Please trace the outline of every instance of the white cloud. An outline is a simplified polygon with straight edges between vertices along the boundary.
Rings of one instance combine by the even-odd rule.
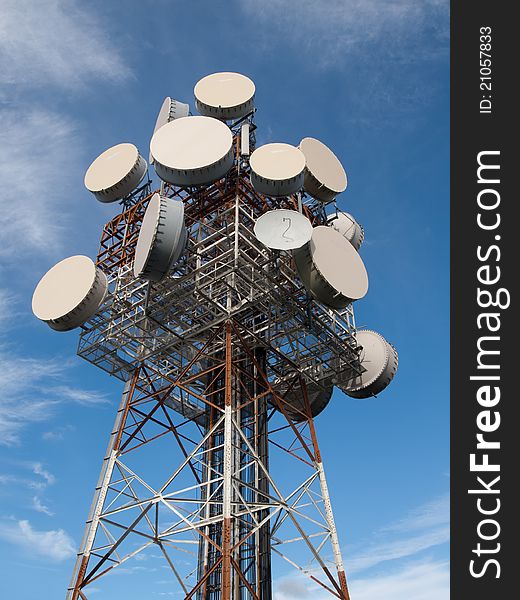
[[[386,561],[390,561],[412,556],[436,546],[449,542],[449,527],[443,527],[422,534],[395,540],[391,540],[378,543],[369,544],[362,552],[356,554],[349,558],[348,563],[348,573],[354,573],[368,569]]]
[[[47,431],[42,433],[42,439],[46,441],[50,441],[54,442],[61,441],[64,439],[65,435],[65,431],[60,428],[55,429]]]
[[[424,528],[445,525],[449,523],[449,494],[446,494],[412,510],[405,518],[383,528],[382,531],[407,531]]]
[[[8,484],[12,487],[17,486],[28,488],[34,493],[35,489],[39,493],[46,488],[55,484],[56,478],[52,473],[43,466],[41,462],[15,461],[11,463],[16,467],[20,467],[25,471],[30,470],[37,478],[28,478],[25,473],[17,474],[19,473],[0,474],[0,484]],[[36,508],[36,501],[33,499],[33,508]],[[33,498],[39,498],[37,495]]]
[[[433,561],[428,555],[432,553],[436,547],[449,542],[449,508],[448,495],[443,495],[412,510],[403,518],[376,531],[370,539],[361,545],[343,552],[346,571],[353,597],[357,600],[378,600],[383,597],[387,600],[407,598],[415,600],[444,600],[449,598],[449,571],[447,561]],[[296,573],[279,579],[275,583],[275,600],[300,600],[304,599],[323,600],[330,597],[328,593],[322,593],[322,588],[304,576]]]
[[[0,83],[18,86],[57,86],[61,88],[75,88],[83,86],[92,78],[119,81],[129,77],[131,71],[114,45],[108,32],[86,5],[72,0],[3,0],[0,15],[0,67]]]
[[[39,463],[34,463],[32,469],[34,474],[41,476],[45,481],[47,485],[52,485],[55,483],[56,479],[54,475],[45,469],[43,468],[42,464],[38,462]]]
[[[76,546],[73,540],[63,529],[44,531],[39,531],[34,529],[28,520],[20,520],[15,523],[11,522],[4,522],[0,523],[0,538],[23,549],[27,555],[32,555],[36,557],[42,557],[52,561],[58,562],[72,557],[76,551]]]
[[[3,392],[0,396],[0,443],[6,445],[16,444],[19,440],[20,432],[29,424],[43,421],[49,419],[52,415],[58,402],[53,399],[42,397],[42,385],[47,381],[56,377],[61,373],[62,369],[55,361],[21,358],[7,353],[0,348],[0,361],[2,365],[0,372],[0,388]]]
[[[309,580],[302,575],[297,575],[281,578],[274,583],[274,600],[302,600],[308,598],[315,598],[319,600],[320,596],[319,592],[317,597],[314,593],[314,596],[310,585]],[[330,593],[326,595],[330,597]]]
[[[7,321],[13,318],[14,313],[13,306],[15,300],[15,296],[10,292],[4,289],[0,289],[0,325]]]
[[[68,432],[74,431],[76,429],[71,425],[62,425],[64,426],[59,426],[51,430],[46,431],[42,433],[42,439],[46,441],[54,442],[58,442],[63,440]]]
[[[329,87],[331,94],[340,94],[344,110],[336,110],[333,117],[336,122],[355,123],[364,127],[379,127],[390,124],[401,128],[408,123],[399,120],[432,104],[447,87],[447,66],[444,70],[444,80],[438,72],[432,77],[432,69],[441,64],[445,65],[449,56],[449,2],[444,0],[330,0],[319,2],[312,0],[237,0],[248,19],[256,24],[253,43],[260,52],[274,59],[293,49],[298,55],[299,62],[309,71],[332,71],[335,76]],[[301,85],[302,73],[296,72],[294,80],[292,73],[287,73],[288,81]],[[307,94],[313,95],[311,82]]]
[[[427,560],[400,565],[390,572],[378,573],[362,578],[354,577],[350,578],[348,583],[351,596],[357,600],[428,600],[449,600],[450,596],[449,581],[449,562],[443,561]],[[305,576],[297,574],[279,579],[274,583],[274,600],[329,600],[331,595],[318,585],[310,581]]]
[[[412,556],[448,542],[450,537],[449,520],[449,496],[446,494],[412,510],[402,519],[380,529],[375,535],[373,540],[363,546],[360,551],[353,552],[348,561],[348,573],[354,573],[368,569],[379,564]]]
[[[336,64],[352,60],[352,56],[372,44],[382,42],[387,52],[392,48],[392,52],[400,54],[400,59],[414,61],[421,54],[448,50],[449,4],[446,0],[396,0],[389,2],[378,0],[329,0],[325,3],[312,0],[300,0],[296,3],[285,0],[239,0],[242,8],[248,15],[264,24],[259,29],[264,36],[277,36],[281,33],[297,45],[300,50],[313,52],[313,65]],[[426,31],[428,35],[428,45],[416,48],[414,53],[406,56],[410,41]],[[367,60],[371,60],[373,56],[367,56]]]
[[[3,89],[2,101],[5,106],[0,115],[0,176],[3,186],[0,208],[4,217],[0,235],[0,256],[17,257],[26,252],[53,255],[59,253],[62,235],[66,229],[71,199],[77,197],[77,184],[84,165],[76,120],[34,100],[33,88],[53,92],[72,89],[85,92],[90,81],[106,80],[120,82],[128,78],[131,72],[104,26],[98,21],[87,4],[72,0],[3,0],[0,15],[0,83]]]
[[[76,171],[80,158],[74,123],[68,118],[44,109],[27,107],[7,110],[0,113],[0,178],[4,183],[0,206],[4,219],[0,234],[0,256],[19,257],[21,253],[39,251],[47,255],[55,253],[59,248],[59,242],[66,226],[66,203],[70,201],[71,183],[67,173]]]
[[[25,358],[9,353],[6,348],[0,346],[0,357],[3,367],[0,371],[0,388],[4,391],[5,395],[15,395],[21,391],[33,388],[40,380],[55,378],[61,375],[65,367],[63,361],[48,359]]]
[[[12,486],[19,486],[26,487],[32,490],[37,490],[39,491],[44,489],[48,486],[46,483],[40,480],[30,479],[29,478],[12,474],[0,474],[0,484],[4,484]]]
[[[405,566],[393,573],[368,577],[364,579],[353,579],[350,588],[353,597],[357,600],[399,600],[407,599],[414,600],[449,600],[450,596],[449,581],[449,566],[447,562],[437,561],[429,561],[423,563]]]
[[[444,561],[428,561],[402,565],[391,573],[380,573],[364,578],[351,578],[349,582],[349,589],[351,596],[357,600],[422,600],[449,600],[450,596],[449,583],[449,564]],[[290,577],[286,577],[275,582],[274,595],[274,600],[329,600],[331,596],[319,586],[310,582],[300,574]]]
[[[56,381],[64,378],[69,365],[66,361],[51,359],[22,358],[9,352],[0,346],[0,362],[2,366],[0,373],[0,388],[3,392],[0,396],[0,444],[7,445],[13,445],[19,443],[21,433],[28,425],[48,420],[55,414],[59,406],[70,402],[87,406],[92,406],[106,402],[105,396],[95,391],[87,390],[65,386],[52,386]]]
[[[109,401],[105,394],[92,390],[88,390],[70,387],[71,386],[59,386],[48,389],[58,397],[61,397],[63,400],[86,406],[100,404],[107,404]]]
[[[54,514],[47,506],[43,504],[41,500],[38,496],[34,496],[32,499],[32,508],[36,511],[47,515],[48,516],[53,516]]]

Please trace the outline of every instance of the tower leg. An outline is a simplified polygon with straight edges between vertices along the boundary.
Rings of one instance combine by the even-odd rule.
[[[206,528],[205,533],[215,544],[210,544],[202,537],[199,544],[199,579],[213,570],[197,593],[197,600],[211,600],[247,598],[262,600],[272,600],[270,558],[269,523],[269,510],[257,506],[268,505],[269,483],[257,462],[256,457],[267,467],[268,463],[267,411],[266,388],[262,384],[258,370],[248,355],[234,344],[231,325],[227,323],[225,336],[224,369],[221,375],[213,381],[208,395],[212,403],[224,409],[224,423],[209,439],[206,447],[208,467],[204,473],[203,501],[212,498],[214,514],[216,501],[221,509],[222,521]],[[246,450],[237,429],[243,431],[255,451],[255,460]],[[254,352],[258,364],[265,366],[265,351],[258,347]],[[214,406],[209,406],[207,412],[207,428],[211,427],[215,419]],[[216,486],[210,482],[216,472],[222,476],[222,483]],[[215,552],[215,546],[221,546],[222,553]],[[208,504],[205,515],[210,516],[211,512]],[[243,510],[249,506],[250,513]]]
[[[318,471],[320,487],[324,505],[325,515],[330,532],[331,544],[343,600],[350,600],[350,598],[342,556],[329,493],[323,465],[319,448],[313,419],[310,413],[310,407],[305,384],[302,381],[302,389],[306,406],[309,413],[309,427],[316,460],[316,467]]]
[[[159,547],[173,575],[172,583],[186,600],[272,600],[271,560],[285,561],[333,597],[350,600],[322,462],[305,387],[297,367],[289,365],[270,381],[266,372],[272,368],[267,348],[254,337],[247,338],[238,324],[229,320],[187,353],[176,371],[166,376],[142,365],[126,386],[116,418],[68,594],[67,600],[85,600],[90,585],[151,546]],[[158,440],[175,445],[172,453],[158,442],[165,473],[148,472],[143,449]],[[299,381],[306,411],[299,410],[279,392],[276,376],[292,388]],[[194,414],[197,399],[201,410]]]
[[[328,489],[322,462],[320,460],[317,464],[319,475],[320,486],[324,504],[325,514],[330,531],[331,541],[338,578],[342,594],[344,600],[350,600],[345,571],[343,563],[339,541],[335,524]]]
[[[102,465],[100,476],[95,491],[85,529],[70,584],[66,596],[67,600],[77,600],[85,597],[81,590],[90,554],[99,524],[99,519],[106,497],[109,485],[113,472],[118,449],[121,439],[121,433],[125,423],[128,412],[128,405],[131,400],[139,372],[138,367],[133,376],[125,385],[120,404]]]

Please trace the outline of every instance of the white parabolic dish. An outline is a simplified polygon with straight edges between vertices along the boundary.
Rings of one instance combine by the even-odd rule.
[[[175,100],[168,96],[164,99],[157,117],[152,136],[159,129],[164,125],[172,120],[189,116],[189,105]],[[153,164],[153,158],[150,151],[149,158],[149,163]]]
[[[298,272],[305,286],[317,300],[332,308],[344,308],[348,304],[365,296],[368,290],[368,276],[362,259],[350,243],[338,232],[328,226],[318,226],[313,229],[311,241],[307,244],[294,252],[294,256]]]
[[[305,164],[305,157],[299,149],[289,144],[283,143],[271,143],[258,147],[250,156],[251,182],[256,191],[262,194],[275,197],[293,194],[302,188]]]
[[[236,119],[244,116],[253,109],[254,103],[255,86],[252,80],[241,74],[233,72],[219,72],[207,76],[198,81],[194,89],[197,109],[201,115],[224,119]]]
[[[283,391],[280,393],[282,397],[282,406],[289,414],[294,422],[300,422],[306,419],[306,405],[302,389],[298,384],[294,388],[284,395]],[[307,391],[307,395],[311,412],[313,418],[319,415],[327,406],[332,396],[334,386],[330,385],[324,388],[313,382],[311,382],[306,385]],[[285,401],[289,406],[283,403]]]
[[[48,323],[51,328],[61,331],[66,331],[79,326],[95,314],[105,297],[107,290],[107,279],[104,273],[87,256],[77,255],[62,260],[50,269],[42,278],[35,289],[32,300],[32,310],[36,317]]]
[[[312,226],[308,218],[296,211],[284,209],[277,209],[266,212],[257,219],[254,228],[254,233],[258,240],[271,249],[290,250],[299,248],[311,240],[312,232]]]
[[[337,231],[351,243],[356,250],[360,248],[364,239],[364,232],[363,228],[354,218],[350,213],[339,211],[336,213],[332,213],[327,216],[327,224]]]
[[[315,138],[308,137],[303,139],[299,144],[299,148],[305,156],[306,164],[304,182],[304,189],[312,196],[324,202],[330,202],[336,196],[347,188],[347,177],[344,169],[341,163],[334,153],[324,144]]]
[[[199,116],[190,116],[171,121],[156,131],[151,140],[150,148],[154,161],[154,167],[159,177],[169,183],[176,185],[198,185],[208,183],[224,176],[229,170],[233,164],[234,159],[233,150],[233,139],[231,131],[226,124],[211,117]]]
[[[85,175],[84,182],[87,189],[94,194],[97,199],[102,202],[112,202],[125,197],[137,187],[145,175],[147,168],[146,160],[140,155],[135,145],[128,143],[122,143],[108,149],[96,158],[89,167]]]
[[[398,357],[397,352],[394,347],[387,342],[384,337],[375,331],[367,330],[357,330],[356,335],[357,342],[362,348],[360,359],[361,365],[366,370],[358,376],[350,383],[348,387],[343,388],[348,395],[357,398],[368,398],[377,394],[384,390],[390,383],[394,377],[398,366]]]
[[[136,247],[133,269],[134,275],[152,281],[160,281],[168,272],[172,264],[178,260],[185,247],[186,239],[186,230],[184,224],[184,206],[182,202],[163,197],[156,192],[152,197],[145,212],[141,226]]]

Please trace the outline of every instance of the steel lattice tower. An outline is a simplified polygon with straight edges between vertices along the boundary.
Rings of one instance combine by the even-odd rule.
[[[267,249],[253,234],[254,221],[266,210],[279,207],[301,209],[314,225],[325,224],[324,205],[303,193],[276,200],[257,193],[250,183],[248,159],[241,154],[241,132],[247,132],[253,147],[255,127],[252,113],[232,125],[236,162],[225,178],[204,186],[184,187],[161,184],[161,195],[183,201],[189,237],[186,254],[164,281],[153,284],[134,277],[131,268],[140,224],[153,192],[151,180],[141,187],[104,228],[96,263],[108,277],[110,292],[96,315],[83,325],[77,354],[125,383],[67,597],[72,600],[89,598],[89,586],[152,545],[158,547],[186,599],[213,600],[271,600],[273,561],[284,561],[310,578],[316,586],[343,600],[349,596],[308,390],[319,391],[333,384],[343,387],[361,370],[352,305],[342,310],[329,309],[312,299],[298,278],[290,253]],[[163,461],[148,475],[147,449],[154,446],[160,450],[167,440],[170,445]]]

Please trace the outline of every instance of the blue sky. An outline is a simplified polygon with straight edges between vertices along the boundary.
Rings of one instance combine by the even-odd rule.
[[[357,323],[380,331],[399,349],[400,367],[393,385],[376,399],[361,403],[337,393],[317,425],[353,600],[448,599],[449,361],[449,20],[447,0],[314,0],[142,1],[0,0],[0,169],[3,224],[0,230],[0,562],[0,596],[19,600],[63,598],[122,387],[75,356],[78,333],[56,334],[33,317],[29,307],[33,288],[43,273],[62,257],[82,253],[95,257],[102,224],[114,215],[117,207],[98,203],[83,187],[83,174],[93,158],[107,147],[123,141],[134,142],[145,155],[157,112],[165,95],[192,103],[192,87],[203,75],[220,70],[242,71],[256,82],[258,142],[279,141],[297,144],[303,136],[316,136],[336,151],[349,174],[349,186],[338,202],[364,225],[366,237],[361,252],[370,277],[369,295],[355,306]],[[178,597],[150,557],[118,578],[118,598]],[[276,600],[320,597],[305,581],[287,569],[276,575]]]

